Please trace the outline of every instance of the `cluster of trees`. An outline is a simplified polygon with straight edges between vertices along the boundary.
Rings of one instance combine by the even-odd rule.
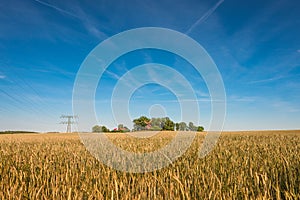
[[[175,126],[174,122],[167,117],[161,118],[154,118],[150,119],[145,116],[142,116],[138,118],[133,120],[134,126],[134,127],[133,131],[150,130],[174,130],[174,126]]]
[[[140,116],[142,117],[133,120],[134,126],[134,131],[147,130],[164,130],[175,131],[173,130],[180,131],[204,131],[204,127],[202,126],[196,126],[192,123],[194,122],[190,122],[189,121],[188,126],[185,122],[175,123],[167,117],[161,118],[154,118],[150,119],[145,116]]]
[[[196,126],[192,123],[194,122],[189,122],[188,125],[184,122],[179,122],[181,123],[177,123],[175,124],[176,130],[177,131],[196,131],[200,132],[204,131],[204,127],[202,126]]]
[[[133,120],[134,126],[132,131],[141,131],[145,130],[154,131],[158,131],[163,130],[172,131],[176,130],[177,131],[200,131],[198,132],[204,131],[204,127],[202,126],[196,126],[192,123],[194,122],[189,122],[188,125],[184,122],[174,123],[169,117],[157,118],[151,118],[151,119],[145,116],[142,116],[138,118]],[[122,124],[118,124],[118,128],[116,128],[111,131],[107,128],[104,126],[100,126],[96,125],[92,128],[92,132],[128,132],[130,131],[127,127]]]
[[[96,133],[105,132],[130,132],[130,129],[123,125],[124,124],[120,124],[117,126],[119,127],[112,130],[109,130],[106,126],[102,126],[96,125],[92,127],[92,132]]]
[[[107,127],[103,126],[96,125],[92,127],[92,132],[97,132],[95,133],[104,132],[110,132],[110,131]]]
[[[0,131],[0,134],[17,134],[32,133],[36,133],[38,132],[30,131],[13,131],[7,130],[9,131]]]

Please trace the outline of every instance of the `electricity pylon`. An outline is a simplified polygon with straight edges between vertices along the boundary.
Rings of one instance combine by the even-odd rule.
[[[59,118],[64,119],[68,119],[65,121],[61,121],[60,124],[67,124],[67,128],[66,131],[67,133],[71,133],[71,124],[75,124],[77,123],[76,119],[78,119],[78,116],[74,115],[75,116],[71,115],[63,115]]]

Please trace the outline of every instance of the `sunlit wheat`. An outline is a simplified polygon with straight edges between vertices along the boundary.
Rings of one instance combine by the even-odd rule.
[[[75,134],[0,135],[0,199],[9,199],[300,199],[300,132],[290,132],[261,132],[227,133],[223,134],[214,150],[209,155],[202,159],[198,159],[198,149],[203,141],[204,135],[199,133],[190,149],[182,157],[166,168],[149,173],[137,174],[117,171],[106,166],[96,160],[85,148]],[[165,133],[151,139],[136,140],[130,137],[114,135],[109,136],[118,146],[137,152],[142,151],[143,147],[148,151],[155,149],[166,143],[171,139],[172,133]]]

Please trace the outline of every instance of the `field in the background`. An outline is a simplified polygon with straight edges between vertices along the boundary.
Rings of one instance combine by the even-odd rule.
[[[198,158],[198,150],[204,138],[204,134],[198,134],[190,149],[180,158],[169,167],[150,173],[138,174],[116,171],[100,163],[86,151],[76,134],[35,134],[13,135],[0,135],[0,199],[143,199],[300,199],[300,131],[263,131],[259,132],[228,132],[223,134],[214,150],[202,160]],[[143,148],[139,145],[147,147],[165,145],[172,137],[172,133],[165,133],[150,139],[144,139],[137,142],[129,137],[114,135],[109,136],[114,142],[124,148],[128,145],[136,144],[136,148]]]

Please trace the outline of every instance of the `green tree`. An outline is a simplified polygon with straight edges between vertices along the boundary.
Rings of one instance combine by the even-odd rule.
[[[202,126],[198,126],[197,129],[198,132],[200,132],[204,131],[204,127]]]
[[[176,130],[177,132],[179,129],[179,123],[177,123],[175,124]]]
[[[110,132],[110,130],[104,126],[102,126],[102,132]]]
[[[97,133],[105,132],[109,132],[109,129],[104,126],[94,125],[96,126],[92,127],[92,132]]]
[[[179,125],[179,130],[182,131],[186,131],[187,130],[187,126],[185,122],[180,122]]]
[[[174,131],[174,127],[175,123],[167,117],[166,116],[163,128],[163,130],[167,130]]]
[[[134,126],[134,130],[138,131],[143,130],[145,130],[145,127],[150,123],[150,119],[145,116],[142,116],[138,118],[133,120]]]
[[[151,121],[151,127],[157,129],[161,129],[162,127],[162,118],[152,118]]]
[[[194,122],[189,122],[189,127],[188,127],[190,131],[196,131],[197,129],[196,125],[195,127],[193,123]]]
[[[92,127],[92,132],[97,133],[103,132],[102,131],[102,127],[98,125],[96,125]]]

